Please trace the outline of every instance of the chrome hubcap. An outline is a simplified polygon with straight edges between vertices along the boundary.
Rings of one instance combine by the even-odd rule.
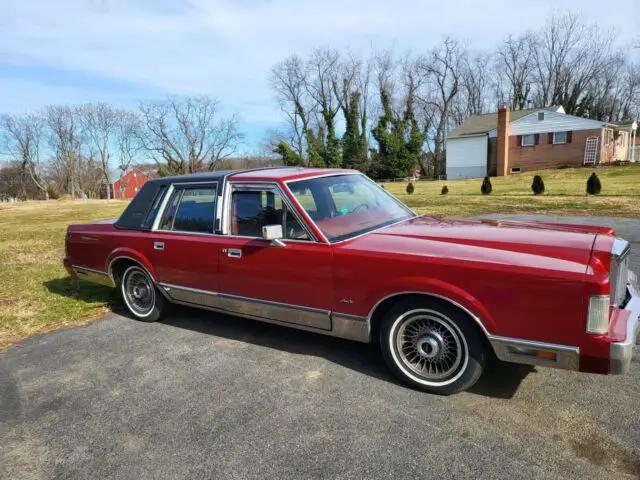
[[[400,361],[415,374],[426,380],[442,380],[453,376],[458,372],[467,355],[466,348],[460,332],[455,324],[446,317],[436,312],[420,312],[402,319],[396,331],[396,348]]]
[[[123,287],[124,293],[126,297],[127,303],[133,312],[139,315],[146,315],[153,309],[155,301],[155,293],[150,280],[146,274],[139,270],[131,270],[126,276],[124,280]]]

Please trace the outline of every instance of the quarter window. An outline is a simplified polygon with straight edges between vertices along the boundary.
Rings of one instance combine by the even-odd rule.
[[[213,233],[214,226],[217,196],[217,191],[216,186],[175,188],[173,193],[169,201],[160,226],[161,229],[175,231],[205,233]]]
[[[567,132],[554,132],[553,135],[553,144],[563,144],[567,143]]]
[[[535,136],[534,134],[531,134],[527,135],[523,135],[522,137],[522,141],[521,145],[524,146],[534,146],[535,144]]]
[[[310,240],[309,236],[296,217],[283,201],[279,192],[272,189],[245,189],[241,187],[232,191],[231,214],[231,231],[232,235],[260,238],[262,237],[262,227],[269,225],[282,225],[285,239]]]

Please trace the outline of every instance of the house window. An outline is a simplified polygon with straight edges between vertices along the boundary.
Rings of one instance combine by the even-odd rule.
[[[535,144],[535,136],[534,134],[531,134],[527,135],[523,135],[522,137],[521,146],[534,146]]]
[[[553,144],[563,144],[567,143],[567,132],[554,132],[553,135]]]
[[[513,173],[521,173],[521,167],[511,167],[510,172]]]
[[[540,121],[544,121],[545,115],[545,113],[543,112],[539,112],[538,115],[538,120]]]

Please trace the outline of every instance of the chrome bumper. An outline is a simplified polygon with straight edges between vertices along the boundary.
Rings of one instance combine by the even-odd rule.
[[[622,342],[615,342],[610,345],[610,359],[609,374],[625,374],[629,372],[632,360],[633,350],[640,331],[640,289],[637,276],[633,272],[629,271],[629,277],[627,285],[627,290],[628,300],[624,309],[630,312],[630,316],[627,325],[626,339]]]

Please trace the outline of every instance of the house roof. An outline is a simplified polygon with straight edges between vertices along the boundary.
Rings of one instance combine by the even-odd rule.
[[[458,127],[448,134],[448,139],[476,135],[487,134],[498,127],[498,112],[472,116],[467,119]],[[561,111],[562,106],[552,106],[544,108],[535,108],[510,111],[510,122],[518,120],[529,114],[544,110],[557,112]]]

